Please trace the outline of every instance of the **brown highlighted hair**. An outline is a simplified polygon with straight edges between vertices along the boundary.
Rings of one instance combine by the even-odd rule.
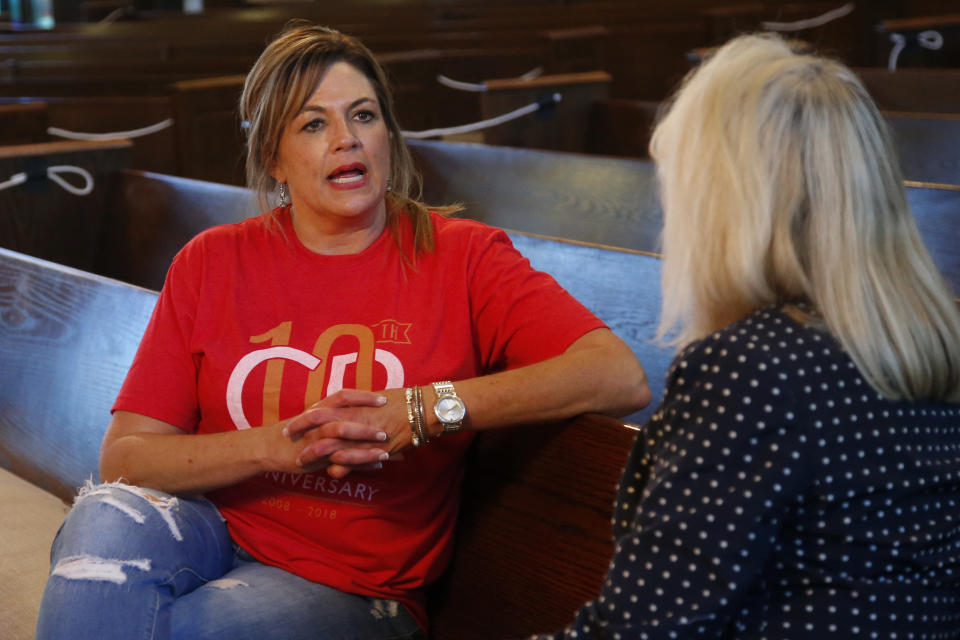
[[[301,20],[292,20],[268,45],[247,75],[240,101],[240,117],[246,124],[246,170],[248,186],[257,192],[262,207],[268,207],[269,196],[278,186],[270,172],[276,161],[280,140],[286,126],[302,108],[315,90],[327,69],[336,62],[346,62],[365,75],[374,89],[384,121],[390,134],[390,190],[386,195],[388,222],[397,240],[398,215],[408,215],[413,226],[416,252],[433,250],[434,242],[429,216],[430,209],[446,215],[460,209],[456,206],[429,207],[420,201],[422,184],[399,126],[385,73],[368,48],[355,38],[332,29]]]

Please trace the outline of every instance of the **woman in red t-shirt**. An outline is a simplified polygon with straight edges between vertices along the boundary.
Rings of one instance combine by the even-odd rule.
[[[272,41],[247,77],[240,112],[247,124],[249,185],[262,194],[277,193],[278,206],[257,218],[204,231],[177,255],[118,400],[101,451],[100,473],[106,484],[84,490],[56,540],[38,627],[38,638],[406,638],[422,636],[426,625],[422,588],[440,574],[449,556],[464,452],[474,431],[567,417],[590,410],[623,415],[646,405],[651,397],[642,368],[628,347],[548,276],[531,269],[502,232],[474,222],[443,217],[455,208],[430,210],[412,197],[416,180],[380,67],[359,41],[328,29],[298,22]]]

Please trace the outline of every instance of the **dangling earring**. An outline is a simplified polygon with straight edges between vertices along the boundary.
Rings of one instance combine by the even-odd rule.
[[[278,207],[282,208],[287,206],[289,203],[288,195],[286,189],[286,183],[278,183],[278,193],[276,201]]]
[[[392,191],[392,187],[389,177],[386,181],[386,186],[385,190],[388,192]]]

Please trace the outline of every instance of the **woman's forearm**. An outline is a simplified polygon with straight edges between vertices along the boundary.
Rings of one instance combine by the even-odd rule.
[[[264,440],[269,434],[264,428],[211,434],[189,434],[161,429],[143,430],[141,421],[151,418],[117,411],[101,450],[100,473],[103,482],[119,481],[160,490],[173,494],[200,493],[237,483],[265,469]]]
[[[329,468],[331,475],[344,475],[354,468],[375,464],[389,453],[409,447],[411,436],[401,389],[375,393],[345,389],[286,422],[252,429],[200,435],[185,434],[175,426],[134,413],[116,411],[101,449],[100,475],[105,481],[119,480],[176,494],[199,493],[234,484],[263,471],[303,472]],[[590,411],[622,416],[649,404],[650,392],[642,366],[624,342],[606,329],[593,331],[576,340],[562,355],[520,368],[456,382],[456,391],[467,407],[466,428],[480,430],[562,419]],[[421,387],[427,431],[432,437],[443,430],[433,408],[437,396],[429,385]]]
[[[455,391],[462,397],[467,408],[467,428],[479,430],[543,421],[562,419],[587,412],[595,412],[621,416],[642,408],[650,402],[651,394],[643,368],[627,345],[609,330],[595,330],[583,336],[559,356],[517,369],[457,382]],[[436,398],[433,390],[426,386],[423,390],[426,417],[433,433],[441,428],[432,408]]]
[[[344,408],[381,407],[386,402],[382,394],[367,391],[343,390],[322,400],[290,420],[257,428],[205,434],[188,434],[171,424],[132,412],[116,411],[101,446],[100,475],[104,481],[122,481],[175,494],[199,493],[235,484],[263,471],[300,473],[323,469],[335,463],[359,467],[376,464],[387,455],[382,447],[388,435],[377,427],[352,421],[342,415]],[[287,427],[292,424],[303,426],[305,432],[289,434]],[[309,447],[310,456],[303,455]]]

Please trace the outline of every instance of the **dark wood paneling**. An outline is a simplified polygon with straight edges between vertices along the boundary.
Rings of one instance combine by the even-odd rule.
[[[46,138],[46,129],[48,125],[48,113],[46,103],[38,101],[0,104],[0,145],[13,145],[24,144],[41,141]]]
[[[960,68],[950,69],[901,69],[891,73],[885,68],[857,68],[855,70],[880,108],[886,111],[928,113],[945,113],[960,114]]]
[[[81,97],[47,98],[49,126],[80,133],[103,134],[137,130],[175,117],[170,96],[108,96],[96,98]],[[132,145],[128,167],[142,170],[174,174],[178,173],[175,121],[173,126],[147,135],[131,139]],[[49,134],[48,140],[63,140]]]
[[[649,142],[662,102],[619,99],[611,99],[598,104],[597,117],[589,151],[597,154],[640,158],[645,158],[649,155],[648,150]]]
[[[243,86],[244,75],[229,76],[179,82],[172,86],[178,166],[176,174],[196,179],[235,185],[245,184],[244,141],[237,107]]]
[[[608,98],[611,78],[606,72],[594,71],[580,73],[542,76],[530,81],[516,79],[486,81],[486,91],[479,93],[482,119],[494,118],[535,103],[542,105],[535,113],[488,129],[483,132],[483,139],[486,144],[567,151],[582,151],[588,148],[597,105]]]
[[[130,141],[125,140],[104,143],[71,141],[18,146],[0,147],[0,182],[24,171],[28,176],[28,182],[0,190],[0,246],[78,268],[91,269],[99,248],[98,239],[107,202],[117,170],[127,166],[129,162]],[[93,191],[87,195],[76,195],[67,191],[47,177],[47,166],[72,165],[88,170],[94,181]],[[67,175],[63,178],[72,184],[83,184],[77,176]]]

